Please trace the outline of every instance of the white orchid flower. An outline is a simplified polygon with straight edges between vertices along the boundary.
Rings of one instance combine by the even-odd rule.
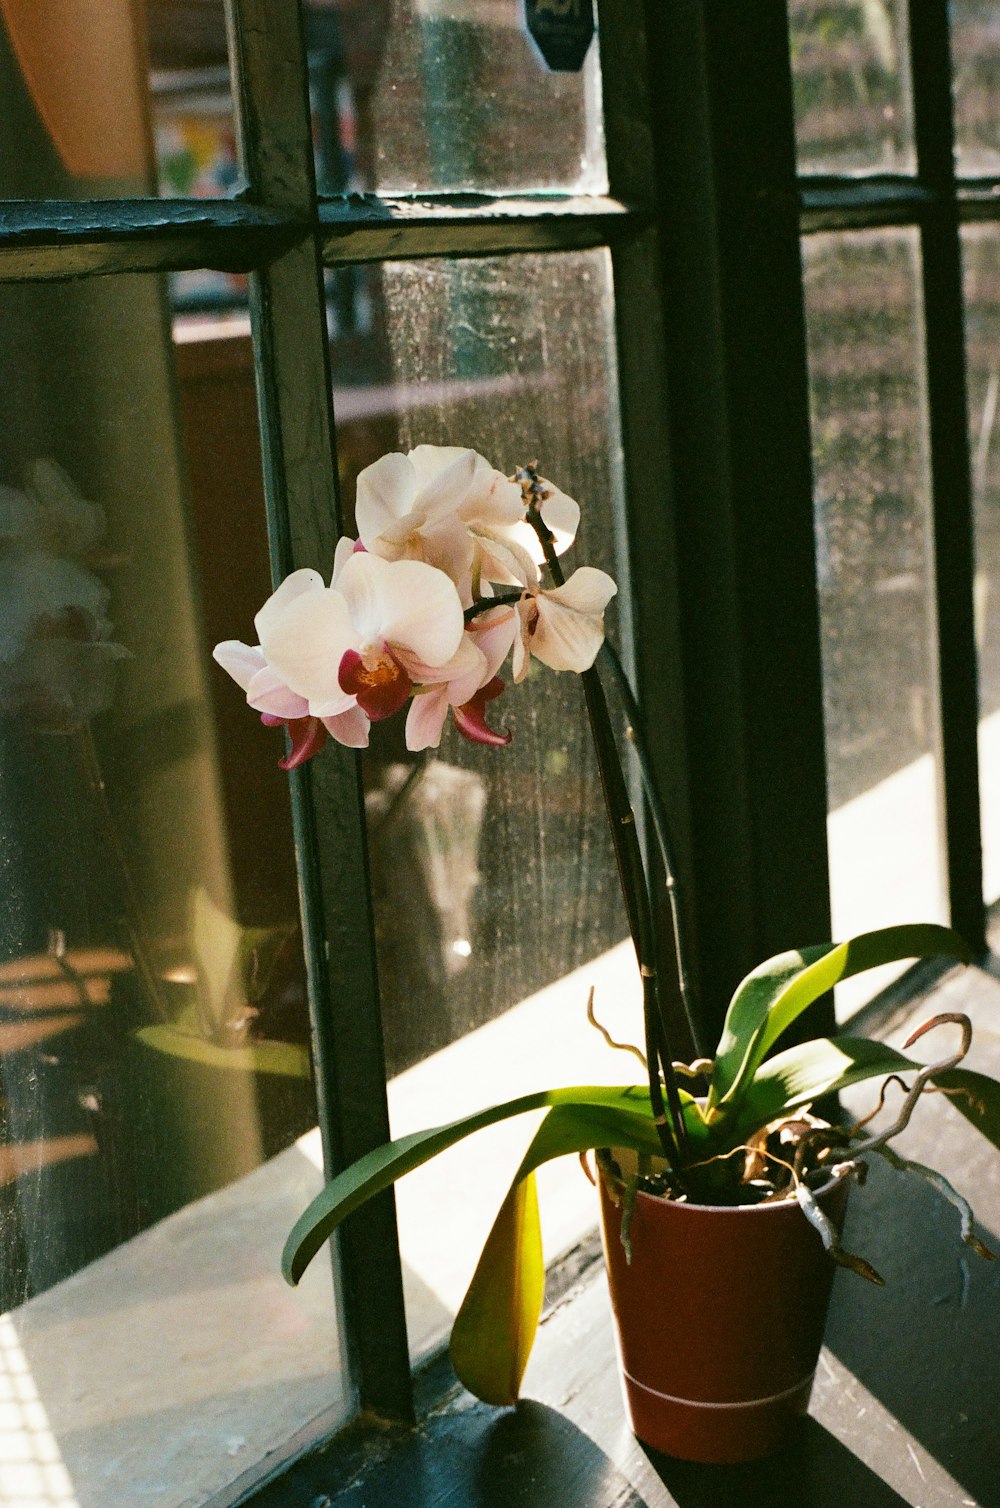
[[[519,585],[537,578],[530,552],[515,532],[525,517],[520,488],[471,449],[422,445],[405,454],[395,453],[384,456],[360,473],[357,484],[356,519],[360,538],[367,550],[388,560],[407,559],[424,561],[441,569],[454,581],[464,605],[469,605],[481,579]]]
[[[512,666],[514,683],[522,682],[527,674],[530,654],[554,670],[582,672],[592,666],[604,638],[603,615],[608,603],[618,590],[609,574],[595,568],[584,566],[577,569],[561,587],[527,589],[516,606],[520,630],[514,642]]]

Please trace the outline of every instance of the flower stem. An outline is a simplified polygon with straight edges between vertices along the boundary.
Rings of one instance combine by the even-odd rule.
[[[592,667],[581,675],[623,897],[642,982],[644,1022],[651,1106],[665,1156],[673,1171],[680,1175],[688,1149],[686,1125],[662,1011],[655,960],[655,936],[641,849],[605,695],[598,671]],[[552,580],[560,587],[565,581],[550,532],[541,517],[537,492],[538,480],[534,467],[525,467],[517,474],[526,497],[528,521],[538,536]],[[670,1114],[664,1112],[663,1085]]]
[[[701,1056],[705,1052],[693,1003],[690,979],[686,963],[687,951],[683,896],[674,862],[665,808],[653,773],[641,712],[630,682],[617,651],[606,639],[598,657],[610,668],[629,722],[628,736],[636,755],[663,867],[665,886],[669,900],[678,989],[696,1055]]]

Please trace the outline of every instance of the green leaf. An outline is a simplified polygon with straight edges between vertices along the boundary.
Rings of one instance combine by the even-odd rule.
[[[628,1146],[651,1154],[660,1150],[654,1127],[648,1117],[631,1111],[564,1104],[549,1110],[531,1143],[493,1225],[452,1330],[450,1352],[456,1375],[471,1392],[487,1403],[502,1405],[515,1403],[538,1325],[544,1290],[544,1264],[534,1171],[539,1165],[556,1157],[600,1146]]]
[[[260,1073],[309,1079],[311,1072],[309,1054],[305,1046],[273,1040],[265,1040],[232,1047],[225,1047],[198,1036],[161,1023],[137,1029],[135,1037],[147,1046],[165,1054],[210,1066],[236,1071]]]
[[[736,1145],[786,1112],[870,1078],[917,1069],[923,1066],[883,1043],[869,1039],[846,1037],[818,1038],[789,1048],[762,1064],[742,1098],[728,1138]]]
[[[946,1092],[950,1103],[996,1147],[1000,1150],[1000,1084],[994,1078],[958,1066],[935,1076],[934,1083]]]
[[[777,1054],[760,1067],[742,1102],[728,1139],[737,1144],[787,1111],[867,1079],[895,1073],[918,1071],[925,1065],[880,1042],[847,1036],[834,1039],[815,1039]],[[933,1083],[947,1094],[948,1102],[1000,1150],[1000,1083],[986,1075],[960,1067],[935,1075]]]
[[[730,1003],[717,1052],[708,1102],[709,1111],[735,1105],[747,1090],[757,1069],[776,1040],[806,1008],[842,980],[872,968],[907,959],[943,955],[967,961],[971,955],[962,938],[950,929],[933,924],[916,924],[886,928],[866,933],[840,944],[824,944],[778,955],[766,961],[743,980]]]
[[[311,1203],[291,1231],[284,1248],[282,1268],[287,1281],[294,1285],[332,1232],[354,1209],[439,1153],[477,1131],[517,1115],[552,1106],[577,1105],[617,1109],[639,1124],[648,1124],[651,1144],[659,1149],[646,1086],[589,1086],[540,1091],[484,1110],[443,1126],[416,1132],[372,1150],[333,1179]]]

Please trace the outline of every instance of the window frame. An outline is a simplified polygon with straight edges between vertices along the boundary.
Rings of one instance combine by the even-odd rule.
[[[693,964],[707,1039],[718,1026],[732,982],[768,952],[829,934],[825,755],[800,236],[818,231],[909,224],[920,228],[936,574],[943,794],[950,916],[975,949],[984,943],[976,731],[978,714],[972,608],[973,539],[959,232],[963,222],[1000,219],[1000,179],[955,180],[947,0],[918,0],[909,18],[917,165],[913,176],[797,177],[786,0],[598,0],[610,193],[603,197],[545,194],[358,196],[319,200],[314,177],[306,61],[298,0],[225,0],[246,192],[234,201],[136,200],[0,204],[0,283],[206,268],[248,272],[273,576],[330,559],[340,520],[323,269],[385,259],[474,256],[609,247],[613,265],[632,586],[635,672],[654,740],[655,768],[676,819],[681,881],[690,902]],[[291,779],[324,1154],[331,1173],[386,1139],[389,1127],[359,764],[352,752],[333,746]],[[392,1192],[357,1213],[338,1233],[336,1264],[342,1344],[358,1407],[392,1420],[415,1416]],[[288,1447],[288,1459],[320,1437],[322,1422]]]

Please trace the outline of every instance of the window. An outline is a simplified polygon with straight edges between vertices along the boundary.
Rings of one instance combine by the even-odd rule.
[[[418,1184],[387,1196],[344,1225],[330,1269],[292,1296],[276,1276],[280,1240],[322,1175],[433,1114],[449,1115],[470,1077],[477,1102],[498,1062],[519,1060],[526,1081],[601,1071],[566,1059],[552,1023],[573,1020],[595,976],[609,1022],[630,1009],[628,952],[576,688],[546,685],[519,702],[515,743],[498,759],[448,747],[421,765],[385,738],[363,760],[335,746],[287,782],[275,747],[208,663],[213,641],[246,631],[269,574],[328,564],[361,468],[385,450],[461,439],[506,467],[537,453],[586,507],[594,552],[622,581],[615,631],[635,669],[677,832],[706,1040],[720,1022],[733,982],[766,954],[830,934],[830,857],[835,918],[870,883],[848,925],[878,925],[888,880],[870,859],[874,807],[893,845],[905,825],[924,889],[908,903],[982,941],[975,631],[983,648],[983,749],[992,748],[995,253],[993,180],[954,177],[947,6],[768,0],[659,6],[600,0],[598,38],[579,74],[544,71],[510,3],[422,0],[155,0],[142,36],[127,0],[90,0],[85,40],[54,33],[17,0],[0,0],[0,100],[19,148],[0,157],[0,293],[8,411],[0,467],[0,859],[0,1235],[3,1245],[0,1427],[15,1443],[0,1489],[50,1508],[232,1498],[360,1405],[397,1419],[412,1413],[411,1359],[437,1343],[475,1253],[477,1185],[488,1220],[485,1161],[472,1161],[456,1232],[428,1231]],[[972,2],[954,7],[958,161],[963,174],[994,172],[997,140],[982,44],[992,13]],[[551,1251],[577,1239],[590,1213],[559,1170]],[[973,570],[970,441],[964,389],[960,223],[963,227],[978,558]],[[995,791],[983,784],[988,873],[996,876]]]

